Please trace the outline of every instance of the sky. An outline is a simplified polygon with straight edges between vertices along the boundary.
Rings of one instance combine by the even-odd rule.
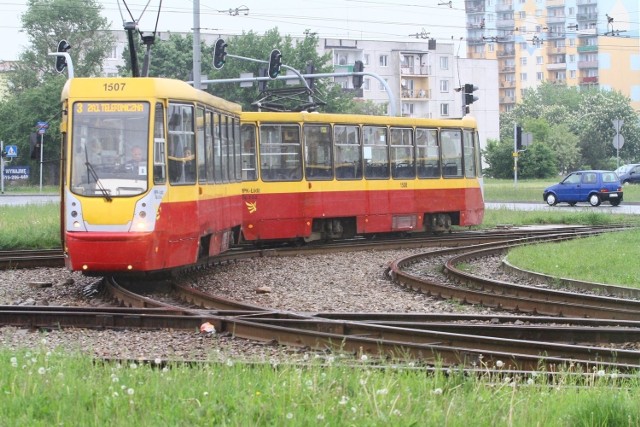
[[[136,20],[141,31],[153,31],[155,27],[161,32],[190,32],[194,27],[194,3],[200,3],[200,33],[221,34],[239,34],[250,31],[260,34],[277,27],[280,35],[302,36],[306,30],[314,32],[321,38],[347,38],[409,41],[419,39],[434,38],[440,41],[452,41],[458,43],[465,35],[464,0],[288,0],[97,0],[103,8],[102,14],[111,22],[111,30],[124,31],[122,22]],[[27,0],[0,0],[0,60],[16,60],[21,52],[29,47],[28,37],[22,30],[20,17],[27,9]],[[157,14],[160,3],[161,9],[159,19]],[[51,46],[52,52],[58,46]],[[464,57],[464,49],[459,53]]]

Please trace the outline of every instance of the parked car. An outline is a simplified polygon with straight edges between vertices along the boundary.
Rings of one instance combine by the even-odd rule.
[[[591,206],[598,206],[604,201],[608,201],[612,206],[617,206],[623,201],[623,192],[621,182],[614,171],[594,170],[575,171],[568,175],[559,183],[545,189],[543,193],[543,198],[549,206],[553,206],[559,203],[565,202],[572,206],[579,202],[589,202]]]
[[[631,183],[640,183],[640,164],[629,164],[620,167],[615,171],[623,185]]]

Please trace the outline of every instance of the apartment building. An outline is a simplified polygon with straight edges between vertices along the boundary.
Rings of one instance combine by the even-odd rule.
[[[467,57],[475,59],[496,59],[498,63],[499,111],[510,111],[522,97],[526,88],[535,88],[543,82],[549,82],[584,87],[593,87],[619,91],[630,98],[634,109],[640,111],[640,16],[637,0],[465,0],[467,23]]]

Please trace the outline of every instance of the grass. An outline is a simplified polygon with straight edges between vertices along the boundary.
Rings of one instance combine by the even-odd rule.
[[[311,362],[304,366],[237,363],[233,361],[198,365],[170,364],[166,366],[142,364],[97,363],[90,357],[53,351],[0,349],[0,385],[3,397],[0,413],[4,425],[48,426],[53,425],[88,426],[106,425],[119,426],[199,425],[250,426],[331,426],[354,425],[379,426],[564,426],[639,425],[640,408],[637,404],[638,378],[626,379],[613,372],[594,371],[585,376],[576,376],[569,372],[553,377],[542,375],[491,375],[468,376],[458,371],[430,373],[402,361],[383,369],[363,358],[350,366],[327,359]]]
[[[640,257],[640,230],[636,229],[629,230],[557,243],[531,245],[510,250],[507,258],[509,262],[522,269],[539,272],[557,277],[571,278],[581,280],[640,288],[640,266],[637,261]]]
[[[24,206],[3,206],[0,210],[0,250],[57,248],[61,247],[60,234],[60,208],[58,203],[47,203]]]

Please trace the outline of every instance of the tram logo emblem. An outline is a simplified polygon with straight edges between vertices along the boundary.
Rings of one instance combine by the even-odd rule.
[[[256,207],[257,202],[245,202],[246,205],[248,209],[249,213],[255,213],[257,210],[257,205]]]

